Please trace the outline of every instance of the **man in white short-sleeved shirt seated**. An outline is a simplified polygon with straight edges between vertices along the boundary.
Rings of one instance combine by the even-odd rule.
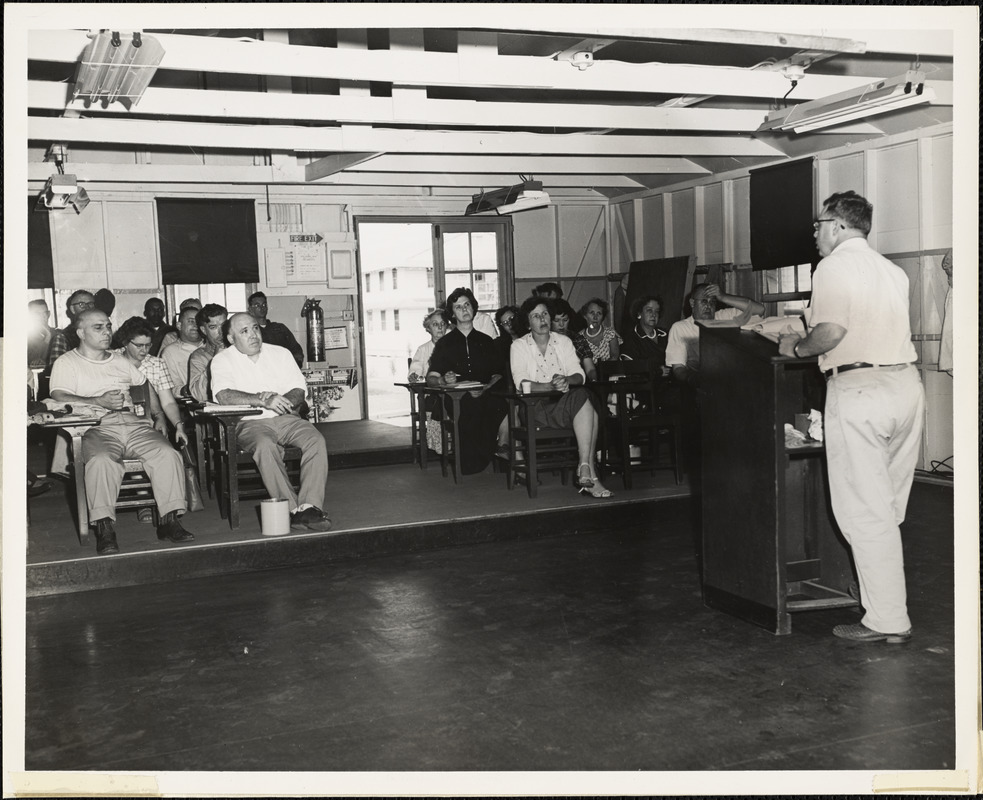
[[[111,351],[112,325],[107,315],[96,308],[80,312],[75,321],[80,344],[57,359],[52,368],[50,395],[55,402],[87,405],[86,413],[100,417],[99,425],[88,430],[82,438],[82,452],[73,455],[85,465],[84,482],[89,516],[96,528],[97,554],[106,555],[119,552],[115,528],[115,506],[124,473],[123,459],[140,459],[149,478],[161,518],[157,531],[158,539],[180,543],[194,540],[194,536],[183,528],[177,517],[187,509],[182,457],[150,422],[158,410],[155,393],[144,375],[124,356]],[[145,386],[150,402],[150,411],[134,402],[132,389]],[[182,424],[177,425],[175,438],[179,444],[188,442]]]
[[[724,294],[716,284],[701,284],[692,291],[688,302],[693,314],[673,324],[670,329],[666,349],[666,364],[671,370],[673,378],[683,383],[694,384],[698,382],[700,357],[698,320],[735,318],[745,312],[751,315],[764,313],[764,305],[747,297]],[[720,304],[727,308],[719,308]]]
[[[324,502],[328,465],[326,443],[321,433],[309,422],[300,418],[298,411],[306,395],[306,381],[289,350],[273,344],[264,344],[258,320],[248,313],[236,313],[228,320],[226,337],[231,346],[216,354],[210,364],[212,393],[216,401],[223,404],[248,405],[265,409],[259,416],[244,419],[237,425],[237,437],[243,450],[251,454],[270,498],[287,500],[290,504],[290,525],[292,530],[328,531],[332,522],[321,509]],[[290,483],[279,447],[298,447],[302,450],[300,492],[296,493]]]

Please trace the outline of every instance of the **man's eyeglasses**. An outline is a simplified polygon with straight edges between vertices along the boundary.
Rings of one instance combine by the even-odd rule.
[[[95,307],[95,301],[81,301],[70,304],[69,308],[79,308],[86,309]]]
[[[818,218],[813,222],[813,226],[814,230],[818,230],[822,223],[831,222],[838,222],[838,220],[831,218]]]
[[[137,349],[144,349],[149,350],[153,344],[151,342],[143,343],[138,343],[130,340],[129,344]]]

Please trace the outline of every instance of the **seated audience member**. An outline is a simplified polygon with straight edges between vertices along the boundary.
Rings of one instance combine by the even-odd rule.
[[[630,314],[635,323],[634,328],[624,338],[621,354],[631,360],[646,362],[654,369],[662,369],[666,363],[666,350],[668,339],[668,332],[657,326],[661,311],[662,299],[651,295],[645,295],[634,300],[630,309]]]
[[[235,313],[225,322],[228,347],[215,354],[210,363],[212,392],[216,401],[223,404],[248,405],[265,409],[259,416],[244,418],[237,427],[239,446],[252,456],[270,498],[288,500],[290,507],[290,528],[296,531],[328,531],[332,522],[321,509],[324,503],[328,466],[326,443],[322,434],[309,422],[300,418],[297,413],[306,395],[306,380],[288,349],[263,342],[259,321],[249,313]],[[300,493],[295,492],[288,477],[282,454],[284,447],[299,447],[302,452]]]
[[[150,325],[153,332],[151,349],[150,354],[156,356],[160,354],[165,336],[172,332],[176,333],[176,329],[165,322],[166,311],[164,303],[160,298],[150,298],[145,302],[144,313],[144,318]]]
[[[746,312],[750,314],[764,314],[764,305],[747,297],[724,294],[716,284],[701,284],[691,292],[689,303],[692,315],[673,324],[669,332],[665,357],[674,379],[682,383],[699,384],[699,330],[696,322],[700,320],[719,319],[732,319]],[[718,308],[721,304],[727,308]]]
[[[575,485],[579,492],[599,498],[610,497],[613,493],[603,487],[597,477],[594,462],[597,449],[598,417],[592,394],[584,387],[585,377],[572,342],[569,338],[551,331],[551,312],[546,300],[532,296],[522,304],[517,322],[521,325],[520,331],[528,331],[514,342],[510,352],[511,369],[515,386],[519,387],[523,381],[531,381],[533,391],[558,391],[563,394],[557,401],[537,404],[533,407],[535,424],[543,427],[573,428],[578,446],[579,463]]]
[[[407,381],[412,382],[421,382],[425,380],[432,352],[438,340],[443,336],[447,329],[447,324],[443,317],[444,309],[438,309],[431,312],[424,317],[423,324],[424,329],[429,333],[431,338],[426,342],[418,347],[410,364]]]
[[[95,293],[94,297],[95,307],[104,312],[107,316],[111,317],[116,305],[116,300],[112,291],[107,288],[102,288]]]
[[[287,326],[281,323],[275,322],[268,319],[268,302],[265,293],[258,291],[248,297],[248,311],[258,321],[264,343],[276,345],[288,349],[296,363],[299,367],[303,363],[304,357],[303,349]]]
[[[53,337],[59,331],[48,324],[50,313],[46,302],[43,298],[28,302],[28,367],[32,369],[46,369],[49,363],[48,357]]]
[[[203,403],[211,400],[210,387],[210,362],[216,354],[226,347],[224,329],[228,314],[227,310],[219,304],[208,304],[197,313],[195,320],[204,342],[203,346],[192,353],[188,363],[188,388],[191,396],[196,400]]]
[[[491,316],[484,312],[477,312],[474,317],[473,323],[473,327],[477,330],[485,334],[494,340],[499,337],[499,332]]]
[[[103,555],[119,552],[115,528],[115,505],[123,476],[123,459],[141,459],[150,480],[161,519],[157,529],[158,539],[179,543],[193,540],[194,536],[182,527],[178,517],[186,510],[184,470],[180,455],[153,425],[144,408],[132,401],[131,388],[148,384],[147,379],[127,358],[110,350],[112,327],[107,314],[93,308],[82,312],[76,321],[80,345],[54,362],[51,379],[51,398],[57,402],[87,404],[101,417],[99,425],[88,430],[82,440],[82,453],[75,456],[85,463],[84,480],[89,516],[95,526],[97,553]],[[148,385],[151,415],[157,407],[156,394]],[[175,437],[180,445],[188,438],[179,426]]]
[[[470,289],[461,287],[455,290],[449,296],[445,306],[445,315],[452,318],[453,326],[435,345],[426,379],[430,386],[452,386],[460,381],[478,381],[486,384],[494,377],[500,378],[503,372],[500,351],[492,338],[476,329],[473,320],[479,306]],[[500,423],[506,415],[505,401],[499,393],[485,392],[478,396],[466,395],[461,399],[458,424],[460,441],[453,444],[460,449],[461,470],[464,475],[482,472],[495,454]]]
[[[535,287],[533,291],[533,296],[548,300],[558,300],[563,298],[563,291],[559,284],[555,282],[546,282]]]
[[[180,314],[187,308],[192,308],[196,311],[201,310],[201,302],[196,298],[187,298],[180,303],[179,310],[178,319],[180,319]],[[160,351],[162,351],[171,344],[179,340],[180,338],[176,329],[166,333],[161,343]]]
[[[588,323],[582,333],[592,351],[594,362],[616,360],[620,359],[620,350],[621,338],[612,328],[605,325],[609,306],[605,300],[598,298],[592,298],[580,308],[579,315]]]
[[[113,338],[122,344],[115,352],[123,356],[145,376],[156,392],[162,412],[153,416],[154,427],[165,437],[168,431],[166,422],[170,421],[176,430],[184,427],[173,391],[174,385],[168,368],[162,358],[149,355],[153,331],[142,317],[131,317],[122,324]]]
[[[587,379],[591,381],[597,381],[597,373],[593,358],[593,353],[587,340],[579,333],[573,331],[570,326],[574,315],[573,309],[566,300],[559,299],[548,301],[552,317],[551,328],[553,332],[569,337],[573,344],[578,358]]]
[[[79,339],[76,329],[76,320],[82,312],[95,306],[95,300],[93,294],[85,290],[77,290],[68,298],[66,306],[69,322],[65,327],[53,333],[48,355],[48,362],[50,366],[63,354],[78,347]]]
[[[187,385],[188,379],[188,365],[191,354],[203,346],[202,337],[196,322],[197,310],[192,307],[187,307],[181,312],[178,323],[178,333],[179,339],[161,350],[161,358],[167,366],[173,383],[175,395],[180,396]]]
[[[519,312],[519,307],[512,305],[506,305],[496,310],[494,317],[496,324],[501,332],[495,342],[501,350],[501,354],[506,372],[504,376],[507,380],[507,385],[510,390],[512,384],[509,372],[509,352],[513,341],[518,337],[516,333],[517,316]]]

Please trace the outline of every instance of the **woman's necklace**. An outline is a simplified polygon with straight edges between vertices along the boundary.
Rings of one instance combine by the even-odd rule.
[[[603,325],[598,324],[596,333],[591,333],[591,328],[594,326],[589,324],[585,332],[588,337],[595,338],[600,335],[603,331]]]

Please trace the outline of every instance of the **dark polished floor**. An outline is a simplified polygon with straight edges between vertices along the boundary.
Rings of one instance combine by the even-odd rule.
[[[792,635],[779,637],[703,606],[693,555],[687,499],[665,499],[634,528],[507,541],[254,573],[29,599],[27,604],[26,767],[30,770],[280,771],[555,770],[952,770],[954,749],[952,489],[916,482],[904,530],[913,639],[908,645],[856,645],[830,636],[833,624],[858,619],[852,610],[802,612],[794,617]]]

